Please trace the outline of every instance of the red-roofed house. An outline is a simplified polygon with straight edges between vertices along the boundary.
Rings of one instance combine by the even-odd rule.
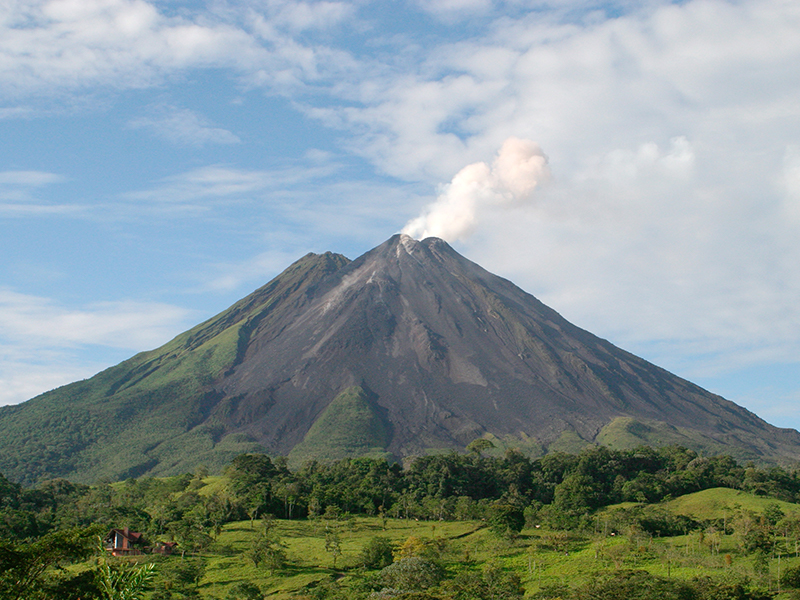
[[[174,550],[177,545],[177,542],[159,542],[152,548],[151,552],[154,554],[159,554],[168,555],[172,554]]]
[[[112,529],[107,536],[105,540],[105,548],[114,556],[125,556],[142,554],[143,534],[131,531],[127,527],[123,529]]]

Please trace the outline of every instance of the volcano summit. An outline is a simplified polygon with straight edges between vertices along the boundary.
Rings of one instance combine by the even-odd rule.
[[[800,432],[773,427],[750,412],[574,326],[532,296],[460,255],[439,238],[418,241],[399,234],[352,262],[337,254],[307,255],[255,293],[156,350],[140,354],[85,381],[64,386],[17,406],[0,408],[0,473],[26,483],[57,475],[88,482],[102,476],[113,477],[183,473],[201,464],[217,468],[245,450],[288,455],[291,463],[348,456],[381,456],[397,459],[444,449],[462,449],[479,436],[492,440],[499,449],[514,447],[537,454],[550,449],[574,449],[593,442],[619,447],[676,443],[707,452],[727,452],[743,460],[800,460]]]

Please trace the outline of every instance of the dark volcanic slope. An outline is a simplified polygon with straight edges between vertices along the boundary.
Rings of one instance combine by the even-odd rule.
[[[462,447],[487,431],[497,436],[533,437],[547,446],[567,429],[590,441],[615,417],[628,416],[698,431],[721,441],[752,445],[755,452],[771,454],[774,449],[757,439],[782,434],[751,413],[575,327],[527,293],[462,257],[443,241],[433,238],[418,242],[407,236],[396,236],[329,277],[295,316],[279,327],[258,327],[240,365],[216,387],[224,396],[238,398],[231,418],[273,453],[288,453],[335,395],[348,386],[357,385],[367,391],[394,431],[388,450],[399,457],[439,447]],[[790,446],[800,441],[795,431],[785,440]],[[248,418],[261,410],[261,418]]]
[[[183,472],[201,464],[220,467],[238,452],[260,450],[302,458],[329,458],[342,452],[403,457],[441,448],[462,448],[476,437],[489,436],[501,446],[516,445],[532,449],[596,440],[611,445],[680,443],[708,451],[726,451],[742,457],[778,460],[800,458],[800,433],[774,428],[749,412],[573,326],[529,294],[466,259],[435,237],[421,242],[397,235],[353,262],[335,254],[308,255],[242,301],[155,351],[141,354],[86,381],[55,390],[19,406],[0,409],[0,473],[25,482],[60,475],[88,481],[102,475],[116,477]]]

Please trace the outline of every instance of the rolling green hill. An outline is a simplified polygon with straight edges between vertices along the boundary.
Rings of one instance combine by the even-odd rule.
[[[800,505],[742,491],[725,488],[714,488],[682,496],[666,503],[666,507],[675,514],[689,516],[700,521],[720,520],[725,518],[729,518],[737,512],[743,510],[762,515],[768,506],[777,506],[787,517],[800,517]]]

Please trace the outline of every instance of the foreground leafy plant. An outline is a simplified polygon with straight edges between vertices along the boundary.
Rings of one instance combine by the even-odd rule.
[[[101,559],[98,567],[99,575],[99,585],[102,600],[142,600],[148,585],[155,577],[155,563],[127,569],[113,568],[106,559]]]

